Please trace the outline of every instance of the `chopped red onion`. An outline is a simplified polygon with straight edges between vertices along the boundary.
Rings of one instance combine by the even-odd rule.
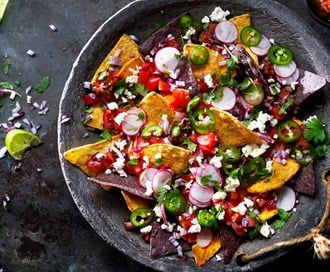
[[[67,122],[71,120],[71,118],[64,114],[61,116],[61,120],[60,123],[62,124]]]
[[[32,89],[32,86],[31,85],[29,86],[25,89],[25,93],[28,94],[29,94]]]
[[[83,82],[83,87],[86,89],[91,89],[92,85],[92,83],[90,82],[87,81]]]

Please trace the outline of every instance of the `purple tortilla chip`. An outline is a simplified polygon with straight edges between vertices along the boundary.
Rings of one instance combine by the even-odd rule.
[[[165,40],[164,39],[170,36],[174,36],[173,37],[180,46],[179,50],[182,51],[183,48],[183,44],[181,40],[181,36],[182,34],[181,29],[179,23],[179,17],[178,17],[169,22],[167,25],[161,28],[155,32],[146,40],[139,46],[139,50],[142,55],[148,55],[153,51],[155,52],[164,45]]]
[[[172,236],[172,233],[162,229],[160,223],[158,223],[155,219],[152,224],[152,228],[150,240],[150,256],[153,258],[157,258],[161,257],[178,253],[178,247],[173,244],[170,240]],[[179,243],[178,246],[181,246],[183,251],[186,251],[191,250],[191,246],[185,241],[179,240],[176,241]]]
[[[235,231],[230,227],[226,225],[221,225],[219,229],[220,236],[221,242],[223,249],[224,259],[224,263],[226,264],[230,263],[231,260],[233,256],[243,242],[243,238],[235,233]]]
[[[298,105],[302,103],[305,99],[314,93],[322,88],[326,85],[326,78],[311,72],[307,71],[300,70],[300,74],[301,74],[299,81],[299,83],[296,90],[295,99],[295,104]]]
[[[183,56],[180,60],[176,68],[179,71],[178,76],[176,80],[185,82],[185,84],[184,88],[188,90],[189,90],[190,97],[192,97],[196,96],[199,92],[197,84],[196,79],[193,74],[190,64],[190,63],[187,57]]]
[[[292,180],[293,184],[293,188],[296,192],[304,194],[311,196],[313,196],[315,192],[315,178],[314,169],[312,163],[309,163],[309,164],[302,167],[300,169],[297,174],[296,174]]]
[[[151,200],[155,199],[153,197],[146,194],[145,195],[146,189],[138,186],[135,177],[129,175],[126,177],[122,177],[117,174],[110,173],[112,174],[103,174],[96,177],[88,177],[88,180],[90,180],[96,183],[113,187],[118,188],[122,190],[145,199],[149,199]]]

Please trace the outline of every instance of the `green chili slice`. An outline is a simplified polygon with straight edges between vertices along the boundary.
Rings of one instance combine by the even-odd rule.
[[[144,139],[150,139],[152,137],[158,137],[162,136],[163,132],[162,128],[160,126],[156,125],[150,125],[142,130],[141,135]]]
[[[284,65],[288,64],[292,61],[293,57],[293,51],[289,48],[283,45],[272,45],[268,51],[268,60],[274,64],[280,65]]]
[[[215,117],[214,113],[210,110],[206,108],[201,108],[189,114],[189,119],[191,124],[196,132],[201,134],[205,134],[209,132],[214,128],[215,124]]]
[[[253,82],[243,91],[243,95],[245,100],[248,104],[256,106],[261,104],[263,102],[264,98],[264,91],[261,85],[254,82]]]
[[[208,61],[209,57],[209,53],[208,49],[204,46],[200,45],[196,45],[191,51],[189,57],[192,64],[201,66],[206,64]]]
[[[295,160],[300,164],[305,165],[311,163],[315,157],[315,151],[314,149],[310,144],[308,148],[303,148],[298,146],[293,148],[291,152],[290,153],[290,157]]]
[[[277,134],[280,140],[281,140],[288,143],[294,142],[298,140],[302,134],[302,131],[299,125],[299,124],[292,120],[287,120],[280,123],[277,128]]]
[[[166,194],[164,200],[164,204],[165,210],[177,216],[180,215],[186,211],[188,203],[186,198],[181,194],[180,190],[176,189],[172,190]]]
[[[259,157],[256,157],[251,160],[241,168],[242,185],[246,187],[250,186],[251,185],[255,182],[267,176],[269,173],[266,169],[266,161],[263,157],[257,156]]]
[[[262,35],[261,31],[254,27],[250,26],[246,26],[241,30],[240,34],[240,38],[243,44],[250,46],[255,46],[259,44],[261,40],[262,36]]]
[[[240,150],[235,146],[231,144],[225,144],[219,147],[218,153],[221,157],[222,155],[222,160],[228,162],[236,162],[240,160],[241,156]]]
[[[140,228],[144,227],[150,224],[151,224],[152,221],[154,217],[154,213],[152,209],[146,208],[138,208],[133,211],[130,216],[130,221],[135,227]]]
[[[201,209],[203,210],[199,210],[197,214],[197,220],[200,225],[204,227],[216,227],[217,225],[217,219],[213,210],[207,209]]]

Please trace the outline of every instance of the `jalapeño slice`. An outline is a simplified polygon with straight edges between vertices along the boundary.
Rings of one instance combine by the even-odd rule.
[[[204,46],[200,45],[196,45],[191,51],[189,56],[190,60],[194,65],[198,65],[200,66],[205,65],[208,61],[209,57],[209,53],[208,49]]]
[[[243,44],[250,46],[255,46],[259,44],[261,40],[262,35],[261,31],[254,27],[250,26],[246,26],[241,30],[240,34],[240,38]]]
[[[261,104],[263,102],[264,98],[264,91],[261,85],[254,82],[253,82],[243,91],[243,95],[245,100],[248,104],[256,106]]]
[[[222,160],[226,162],[236,162],[240,160],[241,156],[240,150],[235,146],[231,144],[223,144],[219,149],[218,153],[221,157],[222,155]]]
[[[286,65],[288,64],[292,61],[293,57],[293,51],[289,48],[283,45],[274,45],[270,47],[268,51],[268,58],[271,63],[278,65]]]
[[[280,123],[277,128],[277,134],[280,140],[281,140],[284,142],[289,143],[297,141],[300,137],[302,133],[302,131],[299,125],[299,124],[292,120],[287,120]]]
[[[187,200],[181,193],[178,189],[175,189],[166,194],[166,195],[164,199],[164,206],[166,210],[167,211],[177,216],[180,215],[186,211],[188,202],[187,201]]]
[[[209,132],[214,128],[215,124],[215,118],[214,113],[210,110],[206,108],[201,108],[189,114],[189,119],[191,124],[196,132],[201,134],[205,134]]]
[[[247,187],[251,185],[255,182],[267,176],[269,173],[266,169],[266,160],[262,157],[259,156],[254,158],[241,168],[242,181],[242,185]]]
[[[138,208],[133,211],[130,216],[130,221],[135,227],[140,228],[144,227],[150,224],[151,224],[152,221],[154,217],[154,213],[152,209],[146,208]]]
[[[201,209],[203,210],[199,210],[197,214],[197,220],[200,225],[204,227],[216,227],[217,225],[217,219],[215,215],[215,212],[211,210],[207,209]]]
[[[302,165],[306,165],[312,162],[315,157],[315,151],[313,147],[314,146],[309,145],[306,149],[306,147],[300,147],[298,146],[294,147],[290,154],[290,157],[295,160],[300,164]]]
[[[148,126],[142,130],[141,135],[144,139],[150,139],[152,137],[160,137],[163,133],[162,127],[161,127],[158,125],[152,125]]]

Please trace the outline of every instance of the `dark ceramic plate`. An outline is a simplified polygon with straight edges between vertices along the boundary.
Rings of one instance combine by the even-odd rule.
[[[311,15],[315,20],[324,25],[328,27],[330,27],[330,13],[327,13],[320,5],[320,1],[318,0],[306,0],[306,4],[309,11]]]
[[[205,15],[209,15],[216,6],[230,10],[231,14],[238,15],[248,11],[252,16],[253,24],[258,27],[270,37],[294,49],[297,63],[304,69],[315,72],[321,75],[330,75],[327,49],[322,45],[314,32],[288,9],[274,1],[258,0],[224,0],[220,1],[190,0],[168,0],[164,1],[154,0],[152,1],[135,1],[110,18],[98,29],[85,46],[74,63],[63,92],[60,104],[58,127],[58,139],[60,160],[65,180],[74,200],[82,214],[99,235],[108,243],[137,261],[143,265],[162,271],[177,271],[179,266],[181,271],[223,271],[250,270],[260,267],[286,253],[286,250],[278,251],[240,267],[236,262],[235,256],[230,264],[226,265],[213,259],[198,270],[192,258],[188,261],[183,261],[175,256],[151,260],[148,255],[149,251],[148,246],[139,235],[124,230],[122,223],[128,219],[129,213],[120,194],[115,191],[106,192],[97,185],[87,181],[86,176],[78,169],[66,161],[63,157],[63,152],[71,148],[93,142],[95,134],[83,139],[86,129],[82,122],[84,107],[82,99],[83,90],[83,82],[91,79],[95,71],[109,51],[123,33],[134,34],[143,41],[158,22],[167,22],[171,19],[187,11],[199,18]],[[282,241],[307,234],[309,230],[319,222],[324,210],[326,194],[326,189],[321,180],[321,174],[330,161],[324,160],[315,165],[317,181],[316,196],[312,197],[299,196],[298,212],[294,213],[289,223],[274,236],[270,239],[262,239],[244,244],[239,250],[248,253],[252,253],[275,242]],[[309,100],[312,106],[306,105],[306,110],[301,114],[319,114],[324,120],[329,118],[325,115],[330,109],[328,93],[325,89]],[[62,114],[71,117],[70,123],[60,124]],[[323,110],[315,111],[310,109],[317,109],[322,104]]]

